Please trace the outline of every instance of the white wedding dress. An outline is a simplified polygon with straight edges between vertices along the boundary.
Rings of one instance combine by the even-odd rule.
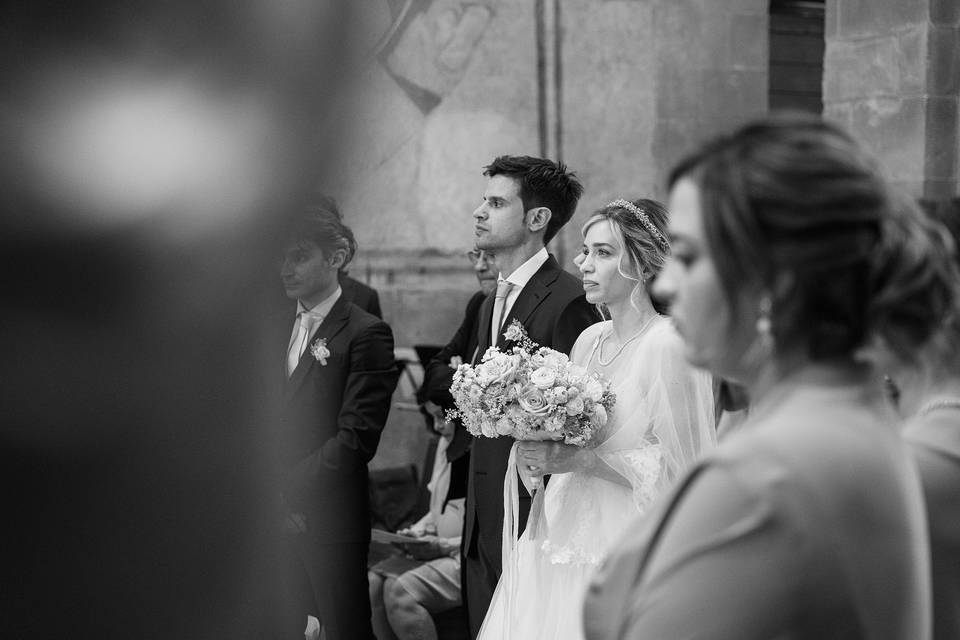
[[[592,325],[579,336],[570,359],[609,380],[617,401],[595,449],[603,461],[624,478],[624,485],[580,472],[552,474],[544,493],[542,514],[538,512],[536,499],[525,533],[517,540],[516,532],[518,480],[514,447],[505,480],[505,503],[503,572],[479,635],[480,640],[582,640],[582,601],[591,573],[627,527],[683,470],[715,444],[714,409],[711,380],[707,373],[692,369],[684,360],[682,342],[667,318],[656,318],[644,333],[625,344],[619,354],[605,353],[608,363],[600,364],[600,342],[613,330],[609,321]]]

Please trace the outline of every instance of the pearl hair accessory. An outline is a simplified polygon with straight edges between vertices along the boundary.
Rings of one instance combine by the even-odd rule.
[[[652,222],[644,211],[631,202],[624,199],[618,199],[606,205],[609,207],[619,207],[631,212],[649,232],[665,251],[669,251],[669,243],[666,238]]]

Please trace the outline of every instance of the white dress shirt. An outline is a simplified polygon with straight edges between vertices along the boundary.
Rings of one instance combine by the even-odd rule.
[[[342,294],[342,289],[338,286],[332,294],[310,309],[306,308],[301,300],[297,301],[297,314],[288,348],[288,375],[291,375],[304,352],[310,339]],[[301,323],[306,330],[301,334]]]
[[[516,269],[506,278],[500,273],[497,280],[505,280],[515,285],[508,294],[505,301],[505,311],[503,315],[505,320],[509,315],[513,305],[523,289],[536,272],[542,267],[549,257],[546,247],[544,247]],[[500,328],[493,325],[497,322],[498,314],[494,313],[491,320],[491,345],[497,345],[497,333]]]

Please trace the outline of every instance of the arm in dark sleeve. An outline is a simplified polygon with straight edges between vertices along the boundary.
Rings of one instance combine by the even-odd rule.
[[[445,409],[451,409],[453,405],[453,399],[449,391],[454,371],[449,365],[450,359],[458,355],[465,363],[469,363],[473,353],[466,353],[469,344],[476,344],[477,319],[481,305],[486,297],[482,292],[477,292],[468,303],[463,320],[453,337],[431,360],[424,373],[423,390],[422,396],[426,400],[431,401]]]
[[[392,395],[398,381],[399,373],[395,365],[392,332],[387,324],[381,321],[373,324],[353,339],[350,349],[350,368],[344,389],[338,420],[336,436],[327,440],[319,449],[303,460],[291,471],[289,482],[294,489],[307,487],[321,474],[332,471],[358,469],[373,457],[388,416]]]
[[[382,319],[382,312],[377,290],[370,288],[371,296],[368,305],[367,311],[378,318]]]
[[[560,313],[554,326],[553,340],[553,349],[569,355],[579,335],[588,327],[602,320],[594,305],[590,304],[582,294],[572,300]]]

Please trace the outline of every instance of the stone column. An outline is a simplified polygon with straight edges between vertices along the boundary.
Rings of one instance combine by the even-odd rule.
[[[955,0],[828,0],[826,4],[826,48],[824,68],[824,115],[845,126],[879,157],[891,180],[916,197],[946,197],[958,194],[958,99],[960,95],[960,4]]]

